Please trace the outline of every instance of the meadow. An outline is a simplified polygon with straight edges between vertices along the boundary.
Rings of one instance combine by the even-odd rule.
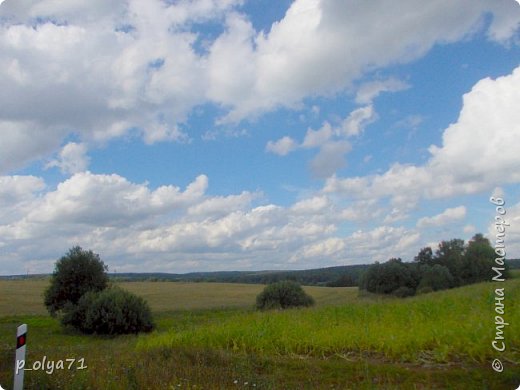
[[[117,283],[122,287],[146,298],[155,314],[157,329],[150,334],[110,338],[84,335],[60,328],[59,322],[46,314],[41,295],[48,281],[42,280],[0,281],[0,385],[7,389],[11,385],[14,362],[14,337],[17,325],[24,322],[29,325],[28,348],[28,363],[45,358],[55,361],[68,358],[84,358],[85,370],[55,370],[51,375],[41,371],[26,371],[26,389],[175,389],[179,388],[218,389],[239,388],[282,389],[515,389],[520,383],[520,308],[520,279],[516,278],[503,283],[485,283],[403,299],[359,295],[356,288],[304,287],[317,300],[314,308],[261,312],[254,311],[255,296],[263,289],[261,285],[210,283],[135,282]],[[494,287],[505,287],[505,318],[511,325],[505,328],[506,352],[497,352],[490,346],[495,334]],[[494,358],[500,358],[504,364],[504,373],[495,373],[489,365]]]

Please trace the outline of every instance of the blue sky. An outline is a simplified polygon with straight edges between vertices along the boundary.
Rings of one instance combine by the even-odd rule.
[[[488,197],[499,196],[505,198],[509,226],[506,239],[508,257],[520,257],[520,33],[520,6],[514,1],[432,1],[426,6],[417,2],[305,0],[270,2],[258,0],[224,0],[170,1],[155,0],[101,1],[6,0],[0,7],[0,91],[0,139],[0,274],[51,272],[55,261],[75,244],[96,251],[113,270],[175,272],[223,270],[298,269],[383,261],[396,256],[411,261],[420,248],[453,238],[469,239],[480,231],[493,241],[495,210]]]

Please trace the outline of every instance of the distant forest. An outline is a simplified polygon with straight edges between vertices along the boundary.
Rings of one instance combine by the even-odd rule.
[[[110,279],[114,281],[160,281],[183,282],[210,282],[233,283],[260,284],[267,284],[282,280],[293,280],[303,285],[308,285],[334,287],[354,287],[358,286],[362,274],[367,270],[370,265],[365,264],[361,265],[356,265],[338,266],[304,270],[287,270],[281,271],[277,270],[263,271],[232,271],[210,272],[198,272],[182,274],[166,273],[109,273]],[[45,274],[31,275],[22,275],[0,276],[0,280],[12,279],[39,278],[45,278],[49,276]],[[511,259],[506,261],[510,269],[520,269],[520,259]]]
[[[359,265],[338,266],[305,270],[269,271],[234,271],[212,272],[201,272],[182,274],[154,273],[127,273],[109,274],[112,279],[123,281],[167,281],[190,282],[210,282],[233,283],[260,284],[267,284],[282,280],[292,280],[304,285],[308,285],[334,287],[354,287],[359,286],[359,282],[362,274],[371,266],[367,264]],[[520,259],[513,259],[505,261],[510,269],[520,269]]]
[[[109,274],[113,280],[124,281],[167,281],[190,282],[210,282],[233,283],[262,284],[267,284],[283,280],[292,280],[304,285],[328,286],[332,287],[347,286],[357,286],[362,273],[370,266],[368,265],[352,265],[348,266],[339,266],[305,270],[291,270],[281,271],[277,270],[265,271],[233,271],[211,272],[199,272],[183,274],[153,273],[125,273]]]

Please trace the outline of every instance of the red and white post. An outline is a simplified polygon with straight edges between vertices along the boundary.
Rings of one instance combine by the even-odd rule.
[[[27,334],[27,324],[23,324],[17,327],[17,332],[16,355],[15,363],[14,382],[13,390],[23,390],[24,371],[25,363],[26,348]]]

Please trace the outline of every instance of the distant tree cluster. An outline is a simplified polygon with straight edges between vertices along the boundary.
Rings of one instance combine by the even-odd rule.
[[[493,276],[493,271],[495,252],[488,239],[479,233],[474,236],[466,245],[463,239],[454,239],[447,241],[442,241],[434,253],[431,247],[422,248],[412,263],[405,263],[399,258],[393,258],[384,263],[376,263],[368,268],[361,279],[360,288],[367,291],[379,294],[390,294],[402,297],[411,296],[417,293],[423,293],[456,287],[468,284],[491,280]]]
[[[331,281],[326,284],[327,287],[357,287],[358,285],[357,277],[349,273],[343,273],[338,277]]]
[[[99,255],[76,246],[56,262],[50,285],[44,293],[44,303],[47,309],[52,316],[60,315],[61,323],[65,326],[71,326],[85,333],[113,334],[137,333],[141,331],[149,331],[153,329],[153,322],[150,309],[144,300],[127,291],[114,287],[109,287],[107,269]]]

